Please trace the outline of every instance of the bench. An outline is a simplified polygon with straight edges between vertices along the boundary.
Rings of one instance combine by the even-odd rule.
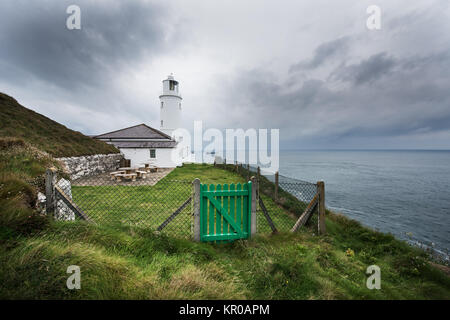
[[[125,173],[125,171],[119,170],[120,171],[115,171],[110,173],[111,177],[111,180],[115,180],[115,177],[116,175]]]
[[[124,173],[120,173],[122,174],[116,174],[115,176],[116,180],[121,181],[122,181],[121,178],[127,179],[131,179],[131,181],[136,181],[137,174],[135,173],[130,173],[128,174]]]

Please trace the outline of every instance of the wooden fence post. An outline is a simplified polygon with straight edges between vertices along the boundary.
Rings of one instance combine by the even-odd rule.
[[[317,192],[319,196],[318,215],[318,233],[321,234],[325,234],[326,232],[325,217],[325,209],[326,211],[325,204],[325,186],[323,181],[319,181],[318,183],[317,181]]]
[[[56,182],[56,168],[53,167],[46,170],[45,182],[46,200],[46,213],[49,215],[54,213],[55,203],[55,192],[54,190]]]
[[[276,203],[278,200],[278,194],[279,178],[279,173],[278,170],[275,174],[275,192],[274,196]]]
[[[200,242],[200,181],[197,177],[193,182],[193,210],[194,220],[193,235],[194,241]]]
[[[252,176],[251,179],[252,184],[251,211],[251,235],[252,237],[256,234],[257,230],[256,212],[257,208],[256,206],[257,200],[257,193],[258,183],[256,177]]]

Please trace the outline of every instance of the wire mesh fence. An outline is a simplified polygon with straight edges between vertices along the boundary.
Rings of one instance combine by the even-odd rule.
[[[193,237],[193,192],[192,181],[173,180],[166,176],[171,170],[160,169],[156,172],[135,170],[130,173],[120,171],[84,177],[71,181],[61,178],[54,181],[55,199],[54,215],[57,220],[71,221],[77,219],[87,220],[97,224],[138,226],[145,227],[172,235],[188,238]],[[237,173],[247,182],[252,176],[256,177],[257,185],[256,215],[257,233],[267,233],[279,231],[290,231],[299,219],[307,213],[306,222],[317,207],[311,205],[317,197],[317,184],[279,175],[262,174],[258,168],[240,164],[217,164],[216,167]]]
[[[263,233],[274,232],[274,228],[278,231],[287,231],[291,230],[298,219],[305,211],[317,193],[317,184],[265,171],[253,166],[236,162],[233,164],[214,164],[220,168],[237,173],[247,180],[253,176],[257,178],[258,184],[257,223],[257,233]],[[317,211],[317,206],[312,208]]]
[[[166,179],[163,174],[143,173],[138,177],[133,176],[125,180],[122,175],[117,177],[111,174],[103,174],[81,178],[73,181],[62,179],[57,180],[55,187],[56,193],[55,199],[56,203],[54,213],[57,220],[68,220],[83,219],[99,224],[141,226],[183,237],[191,236],[192,212],[191,207],[192,181],[183,181]]]

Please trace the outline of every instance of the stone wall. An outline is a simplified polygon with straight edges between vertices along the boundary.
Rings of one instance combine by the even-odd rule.
[[[57,160],[61,161],[64,165],[67,172],[72,180],[85,176],[93,175],[115,170],[119,167],[120,161],[123,157],[123,155],[119,153],[114,154],[96,155],[75,157],[63,158],[57,158]]]

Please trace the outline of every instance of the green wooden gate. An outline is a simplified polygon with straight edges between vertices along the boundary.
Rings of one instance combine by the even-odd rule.
[[[232,241],[232,240],[249,238],[251,234],[251,206],[252,184],[249,182],[241,185],[241,183],[228,185],[226,184],[216,186],[212,184],[208,187],[205,183],[200,185],[200,241]]]

